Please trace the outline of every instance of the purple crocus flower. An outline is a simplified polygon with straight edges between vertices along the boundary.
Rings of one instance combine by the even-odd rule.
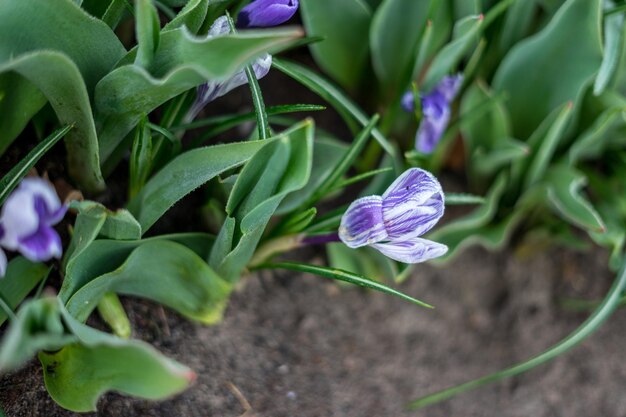
[[[61,239],[52,226],[60,222],[66,213],[67,207],[61,203],[53,188],[44,180],[37,178],[25,178],[17,189],[7,198],[0,215],[0,245],[6,249],[19,252],[28,259],[35,262],[46,261],[52,258],[60,258],[62,253]],[[0,270],[3,276],[6,265],[6,258],[3,252],[0,256]]]
[[[394,181],[382,196],[370,196],[359,198],[351,204],[342,218],[339,230],[339,237],[348,247],[355,248],[369,245],[390,258],[405,263],[417,263],[441,256],[449,249],[444,245],[420,237],[434,226],[444,214],[444,194],[438,181],[431,173],[419,168],[413,168],[406,171]]]
[[[244,68],[236,73],[229,79],[222,81],[210,81],[199,86],[197,90],[196,98],[186,116],[186,121],[192,121],[205,106],[212,101],[226,94],[232,90],[240,86],[249,83]],[[252,69],[257,79],[263,78],[270,70],[272,63],[272,56],[266,53],[252,63]],[[230,27],[226,16],[220,16],[212,25],[208,33],[208,38],[222,36],[230,33]]]
[[[255,0],[242,9],[238,15],[237,22],[237,27],[240,28],[266,27],[270,27],[279,25],[289,20],[296,12],[299,5],[298,0]]]
[[[421,97],[421,104],[423,117],[416,135],[416,149],[420,152],[428,154],[432,153],[440,140],[448,125],[450,117],[450,105],[457,94],[463,79],[462,75],[456,75],[454,76],[446,76],[440,81],[430,93]],[[403,109],[408,112],[415,111],[414,93],[409,91],[403,95],[401,102]]]

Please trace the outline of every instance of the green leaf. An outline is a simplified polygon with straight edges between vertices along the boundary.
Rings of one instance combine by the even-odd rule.
[[[266,141],[250,141],[252,142],[231,143],[192,150],[182,154],[171,161],[149,180],[137,196],[130,201],[128,209],[138,220],[144,233],[168,210],[179,200],[220,173],[243,164],[268,142]]]
[[[274,58],[273,61],[273,66],[300,83],[331,104],[339,113],[347,124],[353,131],[357,130],[354,119],[363,127],[367,125],[369,119],[365,113],[349,98],[335,86],[331,83],[305,67],[295,63]],[[397,155],[396,149],[378,129],[373,129],[372,134],[377,141],[388,154],[394,157]]]
[[[351,90],[355,89],[360,83],[367,67],[368,49],[367,39],[371,18],[371,11],[368,5],[361,0],[301,0],[302,19],[307,33],[311,36],[320,36],[324,38],[322,42],[311,45],[310,50],[317,64],[341,85]]]
[[[209,6],[221,2],[218,0],[188,0],[177,16],[165,25],[163,29],[164,31],[173,30],[184,26],[193,33],[198,33],[206,19]]]
[[[528,189],[542,178],[548,168],[549,163],[550,163],[560,141],[564,134],[566,126],[570,119],[572,108],[571,103],[567,103],[561,110],[545,135],[542,139],[537,148],[534,143],[530,143],[531,147],[536,148],[525,177],[525,188]]]
[[[111,29],[115,29],[118,25],[128,10],[129,6],[128,0],[112,0],[104,13],[102,17],[102,21],[106,23]]]
[[[39,160],[44,155],[62,138],[71,130],[72,126],[67,126],[56,131],[43,140],[13,167],[0,181],[0,205],[2,205],[13,190],[17,187],[19,183]]]
[[[601,233],[607,230],[601,218],[593,207],[580,193],[581,188],[586,185],[587,179],[583,174],[568,166],[562,164],[552,167],[547,175],[546,184],[547,195],[549,202],[554,209],[566,219],[578,225],[584,229]]]
[[[480,196],[470,194],[462,193],[445,193],[445,205],[456,205],[479,204],[485,204],[485,198]]]
[[[347,150],[347,146],[342,142],[321,134],[318,129],[313,145],[313,154],[312,169],[309,181],[303,188],[286,196],[276,212],[278,214],[285,214],[295,210],[311,197],[313,193],[317,190],[340,160]]]
[[[624,43],[624,38],[626,35],[624,28],[624,13],[618,13],[604,17],[604,50],[602,63],[595,80],[593,91],[596,96],[600,95],[607,87],[618,69],[621,54]],[[605,2],[605,6],[609,7],[612,2]]]
[[[135,0],[135,25],[136,37],[138,45],[137,54],[135,64],[146,68],[150,67],[152,60],[160,42],[160,23],[158,13],[151,0]]]
[[[545,351],[530,359],[503,370],[426,396],[413,401],[408,405],[410,409],[416,409],[439,402],[475,388],[521,374],[560,356],[582,342],[602,325],[611,315],[619,305],[622,293],[626,288],[626,268],[622,267],[611,288],[601,304],[583,324],[561,341]]]
[[[44,298],[25,304],[18,313],[18,318],[11,326],[5,335],[0,351],[0,366],[3,370],[14,369],[40,350],[39,358],[43,366],[45,384],[50,395],[61,406],[74,412],[95,411],[98,397],[111,390],[148,399],[160,399],[182,391],[195,379],[195,374],[189,369],[178,363],[163,356],[145,342],[121,339],[86,326],[71,317],[56,298]]]
[[[444,258],[449,259],[461,248],[472,243],[472,239],[476,237],[476,231],[488,225],[495,217],[498,210],[500,200],[506,188],[508,182],[506,176],[501,174],[495,181],[485,198],[485,202],[469,214],[461,218],[436,229],[427,237],[431,240],[447,245],[449,249]]]
[[[609,108],[601,114],[593,124],[579,136],[569,149],[568,158],[571,165],[579,161],[597,158],[605,148],[611,137],[607,132],[622,113],[622,108]]]
[[[304,230],[313,220],[317,214],[317,210],[314,206],[304,211],[286,219],[286,221],[282,222],[276,227],[272,231],[272,236],[276,236],[294,234],[298,233]]]
[[[143,118],[140,122],[136,129],[135,135],[132,148],[129,167],[129,195],[131,199],[139,193],[145,184],[151,172],[153,155],[152,146],[152,136],[150,127],[147,122],[147,118]]]
[[[86,247],[73,261],[68,263],[64,280],[58,296],[63,302],[67,302],[75,292],[95,278],[119,268],[133,251],[143,244],[156,241],[169,241],[178,243],[186,247],[202,258],[206,258],[213,243],[213,237],[209,235],[200,233],[184,233],[180,234],[163,235],[148,239],[128,241],[106,240],[96,240]]]
[[[302,33],[297,30],[279,30],[247,31],[243,33],[209,38],[195,38],[184,28],[162,32],[160,43],[151,65],[147,70],[136,65],[123,65],[111,72],[98,83],[95,98],[101,145],[101,156],[103,163],[109,159],[125,136],[130,132],[143,116],[174,97],[209,80],[222,80],[229,77],[244,66],[264,53],[273,53],[291,45]],[[132,52],[125,60],[132,58]]]
[[[386,294],[395,296],[425,308],[434,308],[433,306],[409,296],[388,286],[377,282],[373,280],[344,270],[312,265],[290,262],[280,262],[282,263],[263,264],[254,269],[283,269],[312,274],[332,279],[346,282],[352,284],[382,292]]]
[[[313,204],[328,194],[329,192],[338,182],[350,168],[365,146],[368,142],[371,134],[379,119],[376,114],[354,140],[343,156],[339,159],[337,163],[310,198],[304,205],[309,205]]]
[[[365,247],[354,249],[348,247],[342,243],[338,242],[325,245],[328,258],[329,266],[334,269],[338,269],[351,272],[360,276],[369,277],[375,277],[377,282],[383,282],[387,280],[392,280],[398,275],[398,268],[396,263],[378,251],[369,247]]]
[[[496,91],[506,91],[509,98],[507,102],[511,117],[514,137],[526,139],[536,127],[558,106],[577,98],[588,81],[599,69],[602,58],[602,50],[600,40],[600,0],[567,0],[545,28],[535,35],[517,44],[507,55],[498,69],[493,84]]]
[[[27,79],[39,88],[49,101],[61,123],[75,126],[67,134],[65,141],[67,152],[69,174],[83,187],[92,192],[101,190],[104,186],[100,170],[96,132],[88,93],[78,68],[65,54],[51,51],[39,51],[22,55],[4,63],[0,62],[0,73],[8,71],[14,71]],[[10,140],[14,138],[4,138]]]
[[[289,194],[300,189],[306,185],[311,173],[314,126],[312,121],[308,119],[277,136],[273,142],[269,143],[251,159],[238,176],[227,205],[227,213],[236,219],[236,226],[230,252],[224,258],[218,258],[212,254],[211,258],[215,263],[210,263],[217,272],[229,282],[234,282],[253,256],[265,228],[281,202]],[[223,246],[218,236],[216,247]],[[230,238],[229,234],[221,233],[219,234]]]
[[[391,0],[384,0],[375,12],[370,29],[369,37],[373,67],[382,85],[383,91],[390,93],[394,97],[403,92],[410,77],[417,57],[417,49],[424,30],[426,21],[437,1]],[[352,25],[340,25],[349,29]],[[361,36],[361,42],[365,43],[365,38]]]
[[[5,276],[0,279],[0,296],[8,305],[13,311],[47,274],[49,270],[46,266],[40,263],[33,263],[22,257],[17,257],[8,263]],[[0,309],[0,326],[7,318],[5,312]]]
[[[136,248],[119,268],[91,280],[76,291],[66,303],[67,311],[78,320],[84,322],[102,298],[107,292],[137,296],[150,299],[165,305],[192,319],[211,324],[221,319],[226,300],[230,292],[230,286],[217,275],[197,254],[180,244],[168,241],[154,241],[144,243]]]

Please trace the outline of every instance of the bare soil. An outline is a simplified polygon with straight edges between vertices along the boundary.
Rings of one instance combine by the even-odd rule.
[[[626,416],[626,363],[623,359],[625,342],[626,311],[620,310],[594,336],[572,352],[525,375],[470,392],[418,412],[406,412],[405,403],[420,395],[491,372],[529,357],[561,339],[583,321],[587,314],[564,310],[557,301],[566,296],[602,297],[613,276],[605,267],[607,260],[604,252],[585,254],[557,249],[522,260],[511,253],[494,254],[472,248],[444,268],[424,265],[400,288],[437,306],[432,312],[388,296],[359,289],[344,289],[320,278],[289,273],[250,277],[234,296],[222,324],[211,328],[197,325],[150,303],[125,300],[136,334],[165,353],[194,368],[199,378],[187,392],[159,404],[108,393],[99,403],[98,412],[87,416],[290,417],[321,417],[478,416],[483,417]],[[0,402],[8,417],[58,417],[75,415],[59,408],[45,393],[40,368],[34,361],[30,367],[0,380]]]

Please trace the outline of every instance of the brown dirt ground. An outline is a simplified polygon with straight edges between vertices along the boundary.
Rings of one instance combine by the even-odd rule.
[[[199,379],[187,392],[160,403],[126,398],[112,393],[100,400],[98,412],[87,416],[139,416],[238,417],[245,413],[244,405],[234,392],[234,385],[252,408],[245,417],[321,417],[478,416],[483,417],[626,416],[626,364],[624,360],[626,310],[620,310],[593,337],[573,351],[525,375],[470,392],[419,412],[406,412],[404,404],[417,396],[494,371],[529,357],[561,339],[583,321],[586,314],[570,312],[558,306],[557,299],[566,296],[600,297],[610,285],[612,274],[606,270],[606,255],[599,251],[587,255],[567,250],[553,250],[528,259],[471,249],[445,267],[422,265],[401,289],[434,304],[438,308],[429,312],[392,297],[356,289],[341,289],[324,279],[285,273],[247,278],[245,286],[235,294],[221,326],[206,327],[186,321],[168,310],[161,316],[159,308],[146,302],[126,302],[138,336],[197,371]],[[75,415],[56,406],[43,387],[40,367],[34,362],[30,367],[0,380],[0,402],[8,417],[56,417]]]

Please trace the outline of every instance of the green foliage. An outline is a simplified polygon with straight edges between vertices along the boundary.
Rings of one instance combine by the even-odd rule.
[[[14,310],[49,272],[48,268],[41,264],[37,263],[33,263],[22,257],[18,257],[8,263],[6,274],[0,281],[0,297],[2,302],[8,304],[5,306]],[[5,311],[0,310],[0,326],[8,317]]]

